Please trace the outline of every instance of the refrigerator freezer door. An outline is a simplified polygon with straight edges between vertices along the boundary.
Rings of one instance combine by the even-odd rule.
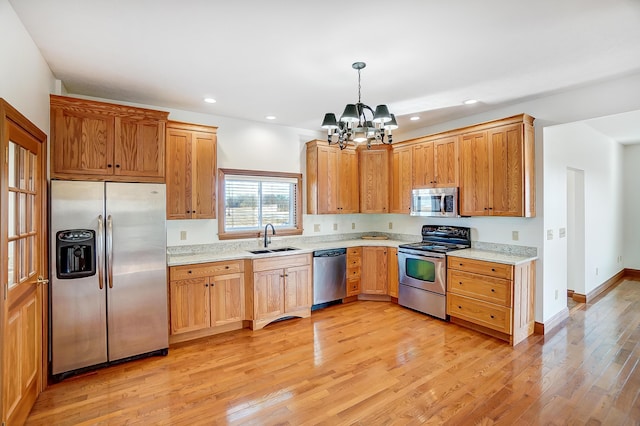
[[[51,327],[52,375],[107,362],[106,288],[100,288],[98,273],[88,277],[69,279],[59,279],[56,275],[57,260],[56,233],[61,230],[78,229],[92,229],[98,234],[99,216],[104,216],[104,183],[100,182],[51,181],[50,263],[51,267]],[[99,263],[105,260],[95,259]]]
[[[165,184],[123,183],[107,182],[106,187],[106,211],[107,229],[106,233],[107,244],[112,239],[111,262],[107,262],[107,276],[112,277],[112,281],[107,287],[109,360],[113,361],[140,354],[168,348],[167,282],[166,277],[166,217]]]

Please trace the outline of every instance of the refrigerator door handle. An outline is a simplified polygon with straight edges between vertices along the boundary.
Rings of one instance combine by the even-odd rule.
[[[99,288],[102,290],[104,287],[104,248],[105,244],[104,237],[104,223],[103,216],[99,214],[98,221],[98,229],[97,231],[98,235],[96,249],[98,268],[98,276]]]
[[[107,267],[108,282],[109,288],[113,288],[113,224],[112,217],[110,214],[107,218],[106,235],[107,239],[106,243]]]

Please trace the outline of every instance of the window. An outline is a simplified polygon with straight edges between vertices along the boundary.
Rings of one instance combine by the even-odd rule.
[[[276,229],[277,235],[302,235],[301,210],[301,174],[225,169],[219,169],[219,175],[218,226],[220,239],[247,238],[258,236],[263,232],[266,224],[271,223]]]

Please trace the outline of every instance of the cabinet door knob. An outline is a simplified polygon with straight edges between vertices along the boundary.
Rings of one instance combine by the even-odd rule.
[[[463,285],[463,282],[461,281],[459,281],[459,285]]]
[[[112,164],[107,164],[108,169],[109,168],[112,168]]]
[[[225,269],[229,269],[230,268],[227,264],[225,267]]]
[[[492,268],[491,271],[494,272],[496,271],[495,268]]]
[[[461,309],[462,309],[462,306],[459,305],[458,308]]]
[[[494,315],[490,315],[490,316],[493,320],[495,318]]]
[[[205,283],[205,287],[208,287],[210,285],[206,284]]]
[[[118,164],[116,164],[116,168],[120,168],[120,165]]]
[[[193,272],[190,270],[188,270],[188,273],[190,274]]]
[[[491,291],[493,293],[495,293],[495,289],[492,288]]]

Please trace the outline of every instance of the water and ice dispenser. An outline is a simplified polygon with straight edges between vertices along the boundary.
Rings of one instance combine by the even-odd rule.
[[[96,273],[96,240],[95,231],[84,229],[71,229],[57,232],[56,237],[56,274],[58,279],[71,279],[91,276]]]

